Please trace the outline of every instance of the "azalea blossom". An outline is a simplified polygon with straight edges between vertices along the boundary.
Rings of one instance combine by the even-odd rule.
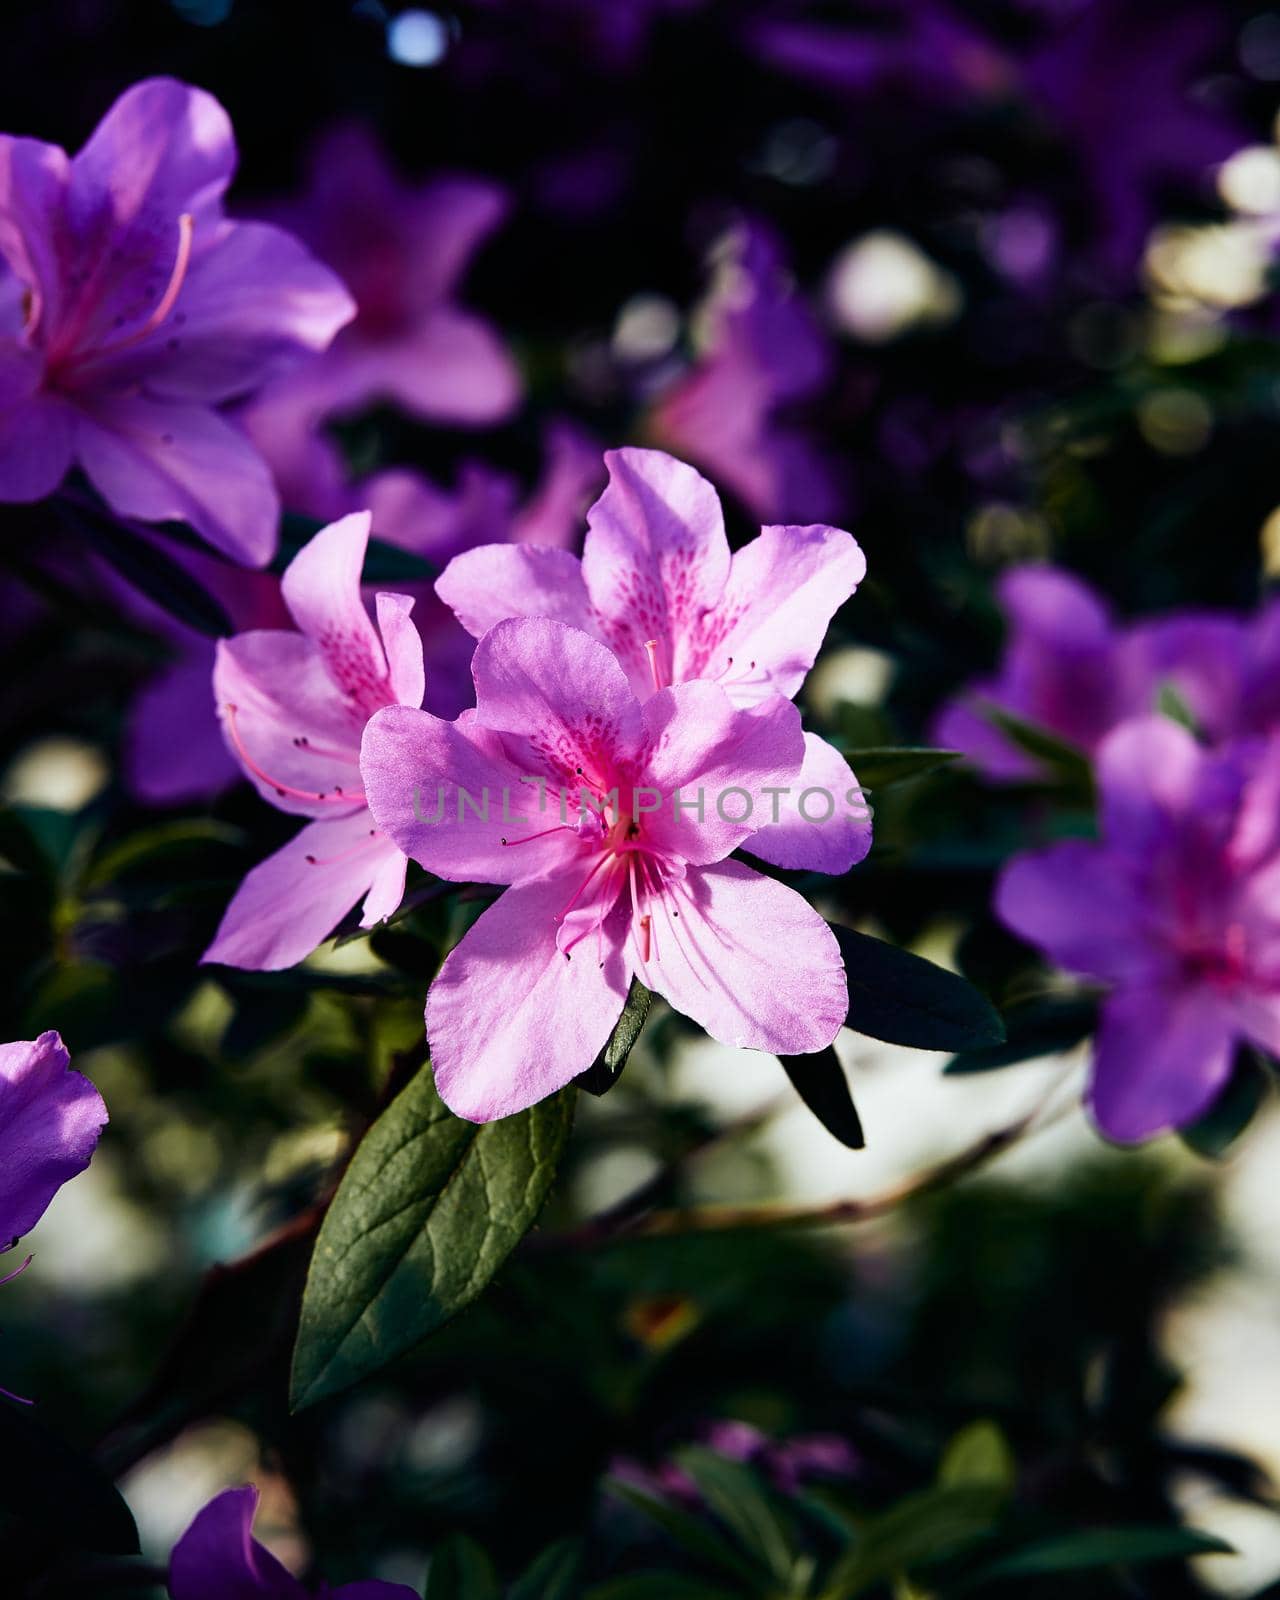
[[[588,530],[581,560],[567,550],[504,546],[479,547],[454,559],[437,582],[437,591],[477,639],[506,616],[544,616],[571,624],[609,644],[640,698],[697,678],[717,682],[735,706],[760,709],[778,695],[790,698],[798,691],[817,654],[832,616],[865,574],[865,557],[849,533],[829,526],[765,527],[756,539],[731,556],[716,491],[695,469],[661,452],[629,448],[606,453],[610,483],[588,514]],[[842,873],[865,855],[871,843],[867,815],[843,814],[833,825],[816,827],[802,816],[793,798],[780,808],[779,820],[755,835],[754,852],[778,866]],[[798,789],[822,786],[840,796],[857,785],[849,766],[833,747],[811,733],[805,740],[805,768]]]
[[[832,931],[798,893],[728,857],[738,846],[754,849],[773,794],[799,783],[805,750],[798,711],[780,695],[743,709],[712,681],[677,683],[639,700],[613,652],[577,628],[547,619],[510,619],[491,628],[474,653],[476,708],[451,723],[402,706],[378,712],[364,734],[361,768],[374,821],[405,853],[445,879],[510,885],[448,956],[428,995],[425,1024],[439,1093],[458,1115],[480,1122],[517,1112],[564,1086],[591,1065],[617,1022],[634,976],[726,1044],[788,1054],[818,1051],[834,1040],[849,1007],[842,960]]]
[[[1017,857],[1005,868],[997,887],[996,909],[1008,927],[1067,969],[1109,984],[1096,1043],[1088,1101],[1100,1130],[1113,1139],[1132,1142],[1195,1121],[1227,1083],[1237,1045],[1246,1040],[1271,1053],[1280,1052],[1280,739],[1240,742],[1217,751],[1205,750],[1186,729],[1166,718],[1148,717],[1126,723],[1104,740],[1098,755],[1102,841],[1073,840]]]
[[[13,1248],[39,1221],[59,1188],[87,1168],[108,1118],[102,1098],[91,1081],[70,1067],[70,1057],[58,1033],[49,1030],[34,1040],[0,1044],[0,1254]],[[30,1265],[30,1255],[15,1269],[0,1277],[0,1284],[11,1281]],[[0,1389],[10,1399],[20,1398]]]
[[[367,1580],[334,1588],[322,1583],[317,1590],[296,1578],[261,1544],[251,1536],[259,1496],[256,1487],[249,1486],[223,1491],[199,1512],[172,1552],[167,1585],[172,1600],[312,1600],[419,1600],[415,1591],[403,1585],[379,1580]]]
[[[1091,757],[1105,737],[1124,720],[1156,710],[1162,688],[1174,690],[1210,743],[1280,727],[1280,604],[1272,603],[1253,618],[1190,609],[1128,624],[1119,623],[1101,597],[1075,575],[1048,565],[1010,568],[996,587],[1009,630],[997,672],[964,688],[935,718],[931,736],[938,745],[961,750],[992,779],[1014,781],[1034,777],[1040,766],[992,721],[987,709],[1001,710],[1051,733]]]
[[[168,78],[139,82],[120,97],[74,159],[57,146],[15,136],[0,137],[0,500],[31,502],[53,494],[73,465],[81,468],[117,514],[146,521],[183,520],[226,554],[249,565],[263,565],[275,550],[279,504],[266,463],[219,409],[325,347],[355,309],[340,281],[288,233],[266,224],[234,222],[224,215],[221,201],[237,163],[231,125],[223,108],[209,94]]]
[[[316,146],[307,189],[298,200],[275,207],[271,217],[298,234],[342,277],[355,299],[358,314],[323,357],[263,397],[265,407],[295,413],[310,432],[327,416],[354,412],[378,401],[390,401],[417,417],[473,425],[500,421],[515,409],[522,393],[519,372],[498,333],[485,320],[456,304],[457,289],[472,256],[507,216],[508,200],[499,185],[476,177],[449,174],[411,185],[395,173],[371,132],[351,122],[332,129]]]
[[[732,489],[761,521],[823,520],[842,502],[832,466],[788,412],[820,392],[831,377],[833,362],[829,343],[787,271],[779,241],[762,223],[745,222],[729,230],[716,246],[710,290],[694,318],[699,347],[694,365],[654,403],[645,423],[651,440],[699,464]]]
[[[259,629],[219,642],[212,684],[224,736],[248,777],[262,796],[281,810],[313,819],[290,842],[250,872],[229,906],[204,960],[249,969],[279,969],[295,964],[316,948],[363,897],[363,927],[370,927],[396,910],[404,893],[405,856],[371,819],[359,775],[360,738],[370,715],[387,705],[419,706],[425,689],[422,644],[410,614],[413,602],[406,596],[382,593],[376,597],[376,627],[362,603],[360,580],[371,520],[368,512],[353,514],[317,533],[287,567],[280,587],[297,631]]]

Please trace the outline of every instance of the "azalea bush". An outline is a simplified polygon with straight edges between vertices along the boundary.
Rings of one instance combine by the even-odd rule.
[[[0,895],[0,1571],[15,1600],[111,1595],[195,1600],[663,1600],[1270,1595],[1280,1586],[1272,1412],[1271,1085],[1280,1051],[1280,515],[1269,462],[1280,403],[1274,271],[1280,200],[1278,19],[1202,0],[823,5],[814,0],[454,0],[446,7],[254,7],[245,0],[54,1],[6,19],[0,152]]]

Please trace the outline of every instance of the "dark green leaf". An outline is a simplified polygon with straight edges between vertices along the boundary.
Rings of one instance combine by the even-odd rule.
[[[833,1048],[812,1054],[778,1057],[784,1070],[803,1102],[834,1138],[852,1150],[865,1148],[865,1138],[844,1070]]]
[[[609,1491],[651,1520],[691,1557],[748,1586],[748,1591],[754,1593],[769,1588],[769,1575],[752,1564],[743,1553],[730,1543],[705,1519],[619,1479],[606,1480]]]
[[[939,1469],[938,1482],[941,1487],[987,1486],[1008,1494],[1014,1487],[1016,1472],[1013,1456],[1003,1433],[995,1423],[987,1420],[980,1420],[963,1429],[948,1444]]]
[[[604,1095],[616,1083],[645,1024],[652,1000],[651,992],[633,975],[623,1010],[608,1041],[594,1063],[575,1080],[579,1087],[596,1096]]]
[[[973,1586],[998,1579],[1019,1578],[1116,1566],[1138,1565],[1165,1560],[1182,1560],[1200,1554],[1234,1554],[1232,1547],[1218,1538],[1193,1529],[1170,1527],[1130,1527],[1088,1530],[1035,1542],[984,1567],[973,1579]]]
[[[454,1535],[438,1545],[431,1555],[424,1600],[501,1600],[501,1588],[492,1564],[485,1552],[472,1540],[464,1535]]]
[[[1268,1059],[1247,1044],[1237,1050],[1229,1080],[1208,1111],[1190,1126],[1180,1131],[1183,1142],[1196,1153],[1209,1159],[1222,1159],[1252,1120],[1266,1095],[1273,1069]]]
[[[655,1570],[651,1572],[632,1574],[612,1579],[593,1587],[587,1592],[585,1600],[741,1600],[741,1591],[725,1589],[676,1571]]]
[[[1034,759],[1072,789],[1081,793],[1091,793],[1093,786],[1092,770],[1086,756],[1077,748],[1042,728],[990,703],[980,703],[977,708],[980,714],[1002,732],[1017,748]]]
[[[83,1455],[47,1431],[16,1404],[0,1398],[0,1523],[10,1519],[29,1538],[37,1535],[55,1538],[60,1547],[109,1555],[133,1555],[140,1549],[132,1514],[110,1479],[88,1455]]]
[[[945,1073],[955,1075],[984,1072],[1073,1048],[1094,1031],[1097,1021],[1097,999],[1093,996],[1062,996],[1030,1001],[1012,1007],[1003,1015],[1007,1036],[1004,1043],[964,1052],[955,1056],[944,1069]]]
[[[844,753],[860,786],[868,793],[873,793],[892,784],[923,775],[960,759],[962,752],[937,748],[917,747],[868,747],[860,749],[845,749]]]
[[[798,1559],[793,1534],[753,1469],[710,1449],[693,1445],[676,1454],[676,1462],[694,1481],[706,1501],[746,1549],[751,1552],[778,1581],[787,1583]]]
[[[307,1281],[293,1371],[292,1402],[297,1408],[345,1388],[408,1351],[479,1295],[537,1216],[550,1189],[572,1118],[573,1094],[565,1092],[514,1116],[479,1126],[452,1116],[436,1093],[429,1068],[423,1068],[370,1129],[355,1154],[321,1228]]]
[[[832,925],[844,959],[849,991],[848,1025],[859,1033],[888,1042],[921,1049],[956,1052],[994,1045],[1004,1041],[1004,1024],[988,1000],[964,979],[906,950],[841,926]]]
[[[93,862],[86,877],[86,887],[95,888],[129,879],[168,879],[193,873],[208,876],[210,852],[227,857],[242,844],[242,836],[238,830],[208,819],[183,819],[144,829],[105,849]]]
[[[579,1592],[579,1578],[583,1556],[581,1540],[566,1537],[546,1549],[511,1589],[508,1600],[575,1600]]]
[[[834,1565],[823,1594],[844,1600],[892,1577],[951,1557],[987,1537],[995,1525],[1004,1491],[994,1486],[967,1485],[926,1490],[908,1497],[885,1512],[863,1523],[853,1548]]]

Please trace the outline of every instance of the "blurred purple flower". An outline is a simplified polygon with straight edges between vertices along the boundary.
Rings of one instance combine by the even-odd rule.
[[[1166,718],[1135,718],[1110,734],[1098,753],[1102,843],[1071,840],[1013,859],[997,884],[996,910],[1006,924],[1061,966],[1110,985],[1096,1040],[1088,1101],[1100,1131],[1117,1141],[1138,1141],[1195,1121],[1228,1081],[1237,1045],[1246,1040],[1271,1053],[1280,1052],[1280,738],[1235,743],[1216,752],[1203,749],[1188,731]]]
[[[295,435],[308,438],[325,416],[352,413],[379,401],[390,401],[417,417],[466,424],[501,421],[517,407],[521,391],[520,375],[499,334],[482,319],[454,303],[459,284],[472,255],[505,218],[508,207],[503,190],[491,181],[463,176],[440,176],[418,186],[407,185],[391,168],[371,132],[356,123],[334,128],[317,146],[306,191],[300,200],[275,207],[271,216],[300,235],[345,281],[356,300],[357,315],[320,361],[309,364],[265,398],[270,406],[300,413]]]
[[[786,270],[780,244],[763,224],[749,221],[731,230],[716,247],[711,289],[698,314],[702,345],[693,367],[654,403],[645,428],[652,441],[702,466],[734,491],[759,520],[821,521],[836,515],[841,498],[832,466],[789,412],[821,391],[831,375],[832,355],[826,338]]]
[[[109,1117],[101,1096],[90,1081],[70,1067],[70,1057],[58,1033],[49,1030],[34,1040],[0,1044],[0,1255],[14,1247],[37,1223],[60,1188],[87,1168]],[[31,1262],[28,1256],[17,1269],[0,1277],[1,1284],[19,1275]],[[1,1388],[0,1393],[14,1400],[20,1398]]]
[[[667,686],[699,679],[717,682],[736,706],[756,707],[797,693],[817,655],[834,611],[853,593],[865,573],[865,558],[851,534],[826,525],[765,527],[753,541],[731,556],[716,490],[692,468],[661,452],[631,448],[605,453],[610,484],[588,513],[588,531],[581,560],[565,549],[505,545],[479,547],[455,558],[435,585],[438,594],[478,640],[498,621],[514,616],[555,618],[603,640],[617,657],[635,694],[644,700]],[[841,874],[864,857],[872,834],[865,813],[848,811],[822,825],[807,821],[790,799],[775,809],[778,820],[755,831],[752,851],[775,865]],[[858,783],[839,751],[814,734],[806,734],[804,764],[795,793],[812,788],[847,797]]]
[[[697,1434],[696,1442],[727,1458],[753,1467],[767,1477],[781,1494],[797,1495],[807,1483],[817,1480],[847,1479],[855,1475],[859,1467],[858,1455],[843,1437],[833,1434],[805,1434],[775,1440],[752,1425],[734,1418],[711,1422]],[[610,1475],[639,1489],[680,1500],[692,1506],[702,1500],[695,1480],[674,1461],[666,1460],[651,1468],[630,1457],[622,1457],[611,1463]]]
[[[363,897],[362,926],[370,927],[396,910],[403,895],[406,861],[397,847],[374,827],[360,784],[359,753],[365,723],[383,705],[421,705],[424,687],[422,644],[410,615],[413,600],[398,594],[378,594],[376,628],[365,610],[359,582],[372,519],[358,512],[320,531],[291,562],[282,579],[282,594],[298,631],[260,630],[219,641],[212,683],[227,742],[260,794],[279,809],[314,819],[286,845],[251,871],[234,897],[203,960],[254,970],[275,970],[294,965],[314,950]]]
[[[419,1600],[415,1591],[403,1585],[374,1579],[333,1588],[323,1583],[316,1590],[292,1576],[267,1549],[252,1537],[252,1525],[259,1497],[256,1487],[225,1490],[201,1510],[172,1551],[168,1583],[171,1600],[313,1600],[407,1600]]]
[[[222,200],[237,158],[227,114],[212,96],[170,79],[150,79],[131,88],[114,104],[78,156],[32,139],[0,136],[0,499],[28,502],[53,494],[73,464],[81,467],[117,513],[147,521],[182,520],[234,559],[261,566],[275,551],[279,503],[265,462],[218,410],[327,344],[355,310],[342,285],[289,234],[261,223],[234,223],[223,215]]]
[[[982,713],[985,706],[997,708],[1051,733],[1090,757],[1120,721],[1156,710],[1162,687],[1173,689],[1209,742],[1280,728],[1280,602],[1274,602],[1254,618],[1190,611],[1119,625],[1102,599],[1076,576],[1050,566],[1029,566],[1007,570],[996,587],[1008,624],[1008,636],[998,673],[968,686],[934,718],[932,737],[939,745],[963,751],[990,779],[1014,781],[1035,777],[1039,766]]]

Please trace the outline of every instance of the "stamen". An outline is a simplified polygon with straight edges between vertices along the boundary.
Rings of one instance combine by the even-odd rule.
[[[368,839],[330,857],[318,857],[308,853],[305,858],[309,865],[327,867],[348,861],[369,851],[377,840],[383,836],[375,829],[370,829]]]
[[[193,215],[184,212],[178,219],[179,237],[177,251],[169,279],[161,298],[145,322],[138,328],[113,343],[98,346],[89,352],[95,359],[107,355],[113,356],[133,347],[144,340],[164,322],[171,312],[183,285],[190,263],[194,226]]]
[[[18,1404],[26,1406],[33,1406],[35,1401],[18,1395],[0,1386],[0,1395]]]
[[[655,691],[660,691],[664,686],[658,664],[657,655],[658,642],[655,638],[644,642],[644,648],[648,655],[653,683]]]
[[[575,906],[587,888],[603,867],[607,867],[613,858],[613,853],[609,852],[600,856],[583,879],[574,893],[564,907],[555,915],[554,920],[558,923],[562,923],[570,910]]]
[[[31,1264],[34,1258],[33,1255],[28,1255],[24,1261],[13,1271],[6,1276],[0,1279],[0,1286],[9,1283],[21,1275]]]
[[[273,777],[254,761],[248,752],[239,734],[235,720],[238,710],[234,704],[225,703],[224,708],[227,714],[228,731],[237,753],[248,770],[274,789],[282,797],[289,796],[319,803],[349,805],[366,803],[366,796],[360,791],[346,792],[337,787],[333,793],[307,791],[285,783]]]
[[[571,831],[563,824],[556,824],[550,828],[528,835],[513,839],[509,839],[504,836],[499,841],[502,846],[510,847],[525,844],[560,831]]]

